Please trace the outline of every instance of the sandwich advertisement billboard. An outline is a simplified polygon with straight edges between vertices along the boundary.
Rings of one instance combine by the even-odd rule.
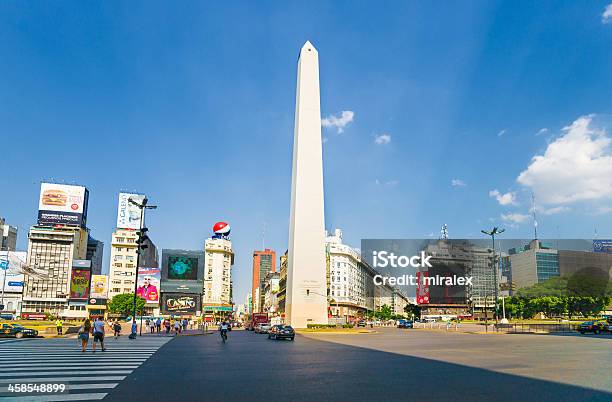
[[[92,275],[91,282],[91,293],[89,297],[99,299],[106,299],[108,295],[108,276],[104,275]]]
[[[147,304],[159,304],[159,294],[161,275],[161,268],[156,268],[138,267],[137,295],[145,299]]]
[[[141,213],[139,208],[129,202],[130,198],[140,204],[146,196],[142,194],[128,193],[120,193],[119,196],[117,222],[117,228],[126,229],[140,229],[141,221],[140,223]]]
[[[88,194],[88,190],[83,186],[46,183],[42,183],[40,192],[38,218],[38,224],[43,225],[52,225],[59,224],[64,225],[85,226],[87,214]]]

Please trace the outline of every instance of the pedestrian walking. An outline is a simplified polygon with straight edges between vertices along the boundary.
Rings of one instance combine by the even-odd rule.
[[[180,325],[179,321],[177,319],[174,323],[175,336],[176,335],[178,335],[180,331],[181,326]]]
[[[121,324],[118,319],[113,323],[113,327],[114,337],[116,340],[120,334],[122,329]]]
[[[82,352],[85,352],[87,347],[90,333],[92,329],[92,326],[90,321],[87,317],[83,323],[79,331],[78,336],[81,343],[82,348]]]
[[[150,333],[154,333],[155,332],[156,322],[153,320],[150,321],[150,327],[149,325],[150,331]]]
[[[93,338],[94,336],[93,350],[94,354],[96,350],[96,343],[100,341],[102,351],[106,350],[104,343],[105,328],[105,324],[102,318],[97,317],[93,324]]]
[[[182,329],[183,331],[187,330],[188,321],[185,317],[182,322]]]
[[[156,329],[157,333],[160,333],[161,329],[162,322],[160,317],[156,321]]]
[[[164,320],[164,324],[166,332],[166,334],[169,334],[170,333],[171,325],[169,320]]]
[[[56,323],[57,335],[62,335],[63,329],[63,322],[58,316],[58,320],[57,318]]]
[[[137,324],[135,319],[133,319],[131,327],[131,332],[129,336],[129,339],[136,339],[137,331]]]

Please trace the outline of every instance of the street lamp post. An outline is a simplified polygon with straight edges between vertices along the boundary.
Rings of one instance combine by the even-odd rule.
[[[137,248],[136,271],[134,288],[133,307],[133,324],[136,320],[137,298],[138,271],[140,264],[140,256],[143,250],[149,247],[145,243],[148,237],[145,233],[149,230],[144,226],[145,212],[146,209],[155,209],[158,207],[153,205],[148,205],[148,200],[145,196],[141,204],[131,198],[127,198],[129,203],[138,207],[141,213],[140,222],[140,230],[138,231]],[[140,332],[140,336],[142,336],[142,314],[141,312]]]
[[[2,289],[2,293],[0,299],[0,312],[4,310],[4,295],[5,291],[6,277],[8,273],[9,263],[8,255],[8,251],[5,253],[7,253],[6,260],[0,261],[0,269],[4,271]]]
[[[498,227],[493,227],[492,231],[481,230],[482,233],[491,236],[492,241],[492,245],[493,255],[492,265],[494,276],[494,298],[495,296],[494,305],[494,313],[497,322],[497,311],[498,293],[497,274],[498,274],[496,266],[496,257],[497,259],[495,248],[495,235],[505,232],[505,229],[498,229]],[[485,306],[485,318],[487,317],[486,308]],[[487,296],[485,291],[485,304]]]

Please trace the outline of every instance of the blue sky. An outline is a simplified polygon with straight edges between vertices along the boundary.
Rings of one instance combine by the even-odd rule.
[[[612,96],[612,7],[605,1],[557,2],[385,2],[383,6],[368,2],[234,2],[228,4],[197,2],[106,2],[0,2],[0,128],[2,161],[0,215],[20,228],[19,247],[27,247],[27,228],[35,222],[40,181],[50,179],[85,184],[90,190],[89,224],[93,235],[108,244],[115,222],[118,191],[133,190],[146,193],[159,208],[147,215],[151,236],[160,248],[200,249],[216,220],[230,221],[236,254],[234,277],[236,302],[242,302],[251,282],[251,251],[261,248],[265,222],[265,245],[283,253],[287,245],[297,55],[303,43],[310,39],[320,52],[322,116],[330,122],[323,130],[327,229],[343,228],[346,242],[358,247],[360,238],[413,238],[437,236],[442,223],[448,223],[451,237],[480,237],[479,230],[496,224],[508,229],[508,237],[527,237],[533,232],[529,216],[531,192],[535,192],[541,237],[573,237],[612,236]]]

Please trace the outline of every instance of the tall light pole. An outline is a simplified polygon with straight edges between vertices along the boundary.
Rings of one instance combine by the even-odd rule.
[[[10,252],[6,251],[6,260],[1,260],[0,263],[0,270],[4,271],[2,288],[2,292],[0,300],[0,312],[4,310],[4,295],[5,289],[6,277],[8,273],[9,264],[9,253]]]
[[[494,285],[495,289],[494,294],[495,298],[494,303],[494,312],[497,322],[497,309],[498,293],[497,274],[498,274],[496,266],[496,262],[495,239],[495,235],[505,232],[505,229],[498,229],[497,227],[493,227],[492,231],[481,230],[482,233],[491,236],[492,240],[492,246],[493,254],[492,265],[494,276]],[[487,295],[485,291],[485,304],[486,302]],[[485,306],[485,318],[487,317],[486,308]]]
[[[149,239],[146,233],[148,230],[145,226],[145,209],[155,209],[158,207],[153,205],[148,205],[148,199],[144,197],[141,204],[131,198],[127,198],[129,203],[138,207],[141,213],[140,228],[138,232],[137,246],[136,272],[134,288],[133,307],[133,323],[137,322],[136,321],[137,295],[138,272],[140,264],[140,256],[143,250],[149,247],[144,243]],[[142,334],[142,313],[141,315],[140,337]]]

